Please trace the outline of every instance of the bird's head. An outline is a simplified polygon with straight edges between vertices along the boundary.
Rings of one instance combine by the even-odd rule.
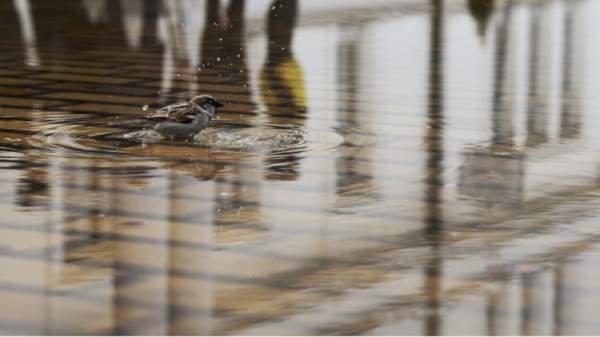
[[[212,106],[216,108],[222,107],[225,105],[224,104],[212,96],[210,95],[200,95],[191,99],[191,102],[196,105],[200,107],[204,108],[208,105]]]

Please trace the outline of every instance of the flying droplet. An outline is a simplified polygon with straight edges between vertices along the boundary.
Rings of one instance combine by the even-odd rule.
[[[219,58],[218,56],[216,59],[217,62],[220,62],[221,60],[220,56]]]
[[[149,105],[148,104],[144,104],[146,105],[143,105],[142,109],[143,111],[147,111],[149,109]]]

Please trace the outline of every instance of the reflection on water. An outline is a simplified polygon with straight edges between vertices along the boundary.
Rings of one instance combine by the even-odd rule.
[[[600,48],[592,14],[600,9],[595,0],[522,1],[518,0],[342,1],[244,0],[68,0],[57,4],[40,0],[0,0],[2,38],[0,62],[0,206],[4,215],[0,223],[0,298],[7,309],[0,314],[0,333],[24,334],[597,334],[600,328],[595,320],[598,252],[599,178],[596,77],[600,70]],[[203,92],[211,93],[228,103],[211,126],[189,143],[152,138],[141,116],[145,104],[152,109]]]

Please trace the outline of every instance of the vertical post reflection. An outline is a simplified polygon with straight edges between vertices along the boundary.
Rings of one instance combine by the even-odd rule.
[[[520,314],[518,310],[521,304],[520,301],[522,292],[521,285],[521,280],[517,279],[515,275],[511,273],[504,279],[500,280],[498,285],[489,296],[488,307],[488,335],[513,335],[518,333],[520,325]]]
[[[82,0],[82,5],[85,9],[88,15],[88,18],[91,23],[98,23],[106,14],[106,0]]]
[[[211,333],[212,310],[214,298],[212,279],[197,279],[175,275],[174,270],[187,270],[205,272],[210,275],[212,254],[211,250],[188,249],[170,246],[168,257],[168,286],[167,291],[168,295],[168,335],[207,335]],[[180,196],[185,195],[186,189],[190,193],[197,193],[197,185],[190,183],[194,178],[178,175],[171,175],[169,185],[169,208],[168,212],[169,234],[168,239],[175,241],[188,240],[186,241],[208,246],[212,245],[214,240],[214,227],[198,223],[189,223],[183,224],[177,222],[176,216],[188,212],[190,208],[190,203]],[[191,315],[181,312],[181,308],[191,308],[199,308],[207,313]]]
[[[303,72],[293,53],[292,43],[298,12],[298,4],[296,0],[274,0],[268,13],[267,23],[268,45],[268,51],[267,60],[261,71],[260,78],[260,89],[262,99],[268,109],[268,124],[280,124],[284,121],[287,126],[302,127],[306,121],[306,97]],[[289,151],[284,154],[269,153],[265,161],[267,171],[266,176],[268,180],[295,180],[299,175],[298,167],[301,158],[298,154],[299,151]]]
[[[14,0],[14,2],[20,22],[22,38],[24,43],[25,51],[25,63],[29,66],[40,66],[40,60],[36,43],[36,37],[33,18],[31,12],[30,4],[29,0]]]
[[[513,112],[511,108],[507,111],[505,83],[507,79],[508,44],[510,36],[510,21],[513,5],[512,0],[506,4],[503,17],[497,29],[497,36],[496,55],[494,67],[493,115],[492,122],[493,134],[492,143],[495,145],[503,145],[512,147],[514,143],[513,136],[514,138]]]
[[[487,323],[486,321],[487,329],[487,335],[492,336],[497,336],[497,323],[496,319],[498,314],[498,304],[499,296],[498,292],[491,292],[488,296],[488,300],[486,309],[486,313]]]
[[[129,46],[135,48],[139,48],[141,44],[141,39],[143,35],[144,19],[144,3],[140,0],[121,0],[121,13],[122,11],[121,19],[127,41]]]
[[[554,298],[553,311],[554,315],[553,320],[553,335],[558,336],[564,334],[562,329],[563,317],[563,305],[565,301],[564,296],[565,296],[564,285],[564,267],[565,261],[559,261],[554,270]]]
[[[443,108],[444,92],[443,78],[444,34],[444,0],[431,0],[432,9],[430,39],[428,115],[428,120],[425,137],[425,146],[427,155],[425,187],[425,235],[430,244],[430,259],[425,267],[426,316],[424,329],[426,335],[439,335],[441,323],[439,298],[440,294],[442,261],[441,252],[441,237],[440,233],[443,224],[442,197],[443,175],[443,141],[444,123]]]
[[[145,245],[134,244],[129,242],[117,242],[114,246],[114,268],[113,319],[114,325],[112,334],[121,335],[135,335],[144,334],[163,335],[167,333],[169,315],[168,308],[168,265],[169,247],[167,241],[155,246],[150,249]],[[118,214],[122,211],[147,209],[148,199],[143,195],[116,192],[113,196],[114,208],[110,210],[110,214]],[[129,304],[140,300],[148,302],[147,309],[151,309],[152,317],[152,323],[149,327],[141,321],[145,311]],[[145,228],[145,235],[161,238],[167,238],[169,233],[167,226],[149,226]],[[169,215],[164,202],[153,202],[152,207],[156,212],[156,218],[168,220]],[[153,275],[146,274],[138,270],[138,266],[153,266],[157,268],[157,272]],[[127,232],[126,225],[116,221],[113,232],[121,235]],[[143,286],[139,282],[146,281],[151,281],[151,286]]]
[[[521,328],[520,335],[531,335],[532,329],[531,323],[532,311],[532,299],[533,275],[528,273],[522,274],[522,296],[521,319]]]
[[[539,1],[532,5],[530,27],[530,49],[528,69],[529,71],[529,83],[527,127],[527,146],[535,146],[545,143],[548,139],[548,107],[547,100],[548,96],[543,94],[542,91],[549,90],[549,86],[545,80],[548,74],[547,61],[549,52],[547,51],[548,47],[544,38],[543,34],[547,33],[544,20],[546,12],[544,9],[545,4]]]
[[[493,87],[491,107],[492,111],[491,120],[492,135],[490,144],[486,143],[475,146],[469,146],[464,150],[465,161],[460,171],[459,192],[478,201],[481,206],[491,210],[501,207],[508,207],[517,208],[522,206],[525,165],[525,154],[515,146],[515,130],[514,92],[516,87],[515,76],[515,51],[511,28],[511,20],[513,8],[513,1],[509,1],[504,4],[503,11],[499,13],[495,31],[496,35],[494,50],[493,77]]]
[[[562,97],[560,132],[560,137],[564,139],[570,139],[579,137],[581,133],[581,126],[582,122],[580,97],[582,93],[577,82],[583,73],[581,68],[583,63],[582,60],[576,58],[576,56],[580,56],[582,52],[582,46],[576,46],[577,40],[576,25],[582,18],[576,19],[576,7],[580,3],[577,1],[568,1],[564,3],[564,19],[563,56]]]
[[[360,47],[364,41],[363,36],[364,26],[348,25],[341,25],[340,30],[340,38],[338,43],[337,60],[337,78],[338,92],[346,96],[344,100],[339,100],[336,115],[338,133],[344,137],[344,142],[338,149],[339,154],[335,161],[336,175],[336,194],[335,207],[337,208],[375,202],[377,191],[374,185],[373,173],[371,158],[372,154],[371,147],[352,138],[358,128],[362,134],[370,133],[363,120],[359,117],[360,89],[360,79],[358,73],[360,69],[359,59]]]
[[[254,111],[254,104],[249,86],[249,74],[246,56],[245,26],[244,17],[246,5],[246,0],[232,0],[224,10],[225,16],[219,14],[223,12],[220,1],[210,0],[206,4],[206,15],[204,32],[202,38],[201,69],[199,75],[218,79],[229,84],[237,86],[238,90],[234,98],[236,102],[246,106],[245,111]],[[264,220],[262,210],[260,206],[261,186],[258,182],[261,172],[257,170],[242,169],[236,166],[227,167],[227,174],[216,181],[214,197],[213,220],[217,233],[216,240],[242,240],[253,234],[262,233]],[[243,234],[232,236],[226,233],[233,233],[239,228],[244,228]],[[254,156],[246,160],[255,162],[260,160],[259,156]]]

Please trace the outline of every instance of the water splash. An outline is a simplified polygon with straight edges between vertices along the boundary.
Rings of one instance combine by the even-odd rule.
[[[137,143],[148,144],[166,142],[184,142],[190,146],[195,146],[208,147],[214,150],[224,150],[250,152],[268,152],[276,150],[287,150],[285,149],[304,147],[308,142],[308,136],[303,130],[274,128],[261,126],[262,127],[230,128],[211,128],[204,130],[192,139],[186,141],[166,139],[154,131],[150,129],[129,132],[111,137]]]

